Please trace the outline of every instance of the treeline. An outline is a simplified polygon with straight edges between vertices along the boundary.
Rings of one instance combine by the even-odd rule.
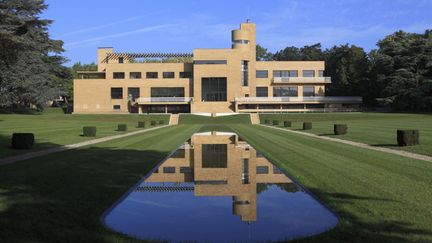
[[[272,54],[261,46],[257,45],[257,59],[264,61],[317,61],[321,60],[325,61],[325,76],[332,77],[332,84],[328,86],[325,94],[335,96],[363,96],[365,106],[387,106],[396,111],[432,111],[432,30],[426,30],[424,34],[408,33],[401,31],[396,32],[379,41],[376,49],[366,53],[363,48],[353,45],[341,45],[323,50],[320,43],[299,48],[291,46]]]

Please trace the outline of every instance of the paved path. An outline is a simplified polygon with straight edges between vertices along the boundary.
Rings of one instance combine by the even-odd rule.
[[[20,161],[29,159],[45,155],[59,152],[73,149],[81,147],[95,144],[112,140],[126,137],[158,129],[171,126],[172,125],[163,125],[165,126],[160,126],[152,128],[145,129],[132,132],[118,135],[109,136],[91,140],[86,141],[73,144],[65,145],[57,147],[42,150],[13,156],[0,159],[0,166],[13,163]]]
[[[271,126],[260,124],[258,124],[262,126],[294,133],[320,139],[325,140],[342,143],[362,148],[393,154],[398,155],[409,158],[432,162],[432,158],[431,156],[423,155],[415,153],[405,151],[386,148],[382,147],[374,146],[368,144],[357,142],[330,137],[325,136],[321,136],[305,132],[298,131]]]

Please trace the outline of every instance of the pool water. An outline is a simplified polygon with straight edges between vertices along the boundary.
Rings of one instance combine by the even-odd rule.
[[[218,132],[195,133],[190,139],[168,158],[155,167],[146,177],[106,213],[103,219],[106,226],[113,230],[138,239],[150,239],[162,241],[227,242],[246,242],[288,240],[319,234],[336,226],[338,219],[330,210],[296,184],[278,168],[234,133]]]

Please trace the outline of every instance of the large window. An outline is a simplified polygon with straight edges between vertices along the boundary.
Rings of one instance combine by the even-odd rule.
[[[318,77],[324,77],[324,70],[319,70],[318,73]]]
[[[184,88],[182,87],[174,87],[170,88],[162,87],[152,87],[151,90],[151,97],[184,97]]]
[[[175,72],[163,72],[163,78],[166,79],[173,79],[175,74],[173,73]]]
[[[227,81],[226,77],[214,77],[210,78],[202,78],[202,101],[227,101]]]
[[[156,72],[146,72],[146,78],[149,79],[157,79],[158,77],[158,73]]]
[[[130,79],[141,79],[142,75],[141,76],[141,72],[130,72]]]
[[[128,98],[132,99],[136,99],[140,97],[140,88],[138,87],[129,87],[128,90]]]
[[[194,64],[227,64],[227,61],[225,60],[198,60],[194,61]]]
[[[190,72],[180,72],[179,75],[180,78],[192,78],[192,73]]]
[[[256,73],[256,78],[268,78],[268,70],[257,70]]]
[[[241,85],[244,86],[248,86],[248,61],[242,61],[241,69],[242,73],[241,80]]]
[[[111,89],[111,99],[122,99],[123,97],[123,88],[119,87],[114,87],[112,88]]]
[[[303,86],[303,96],[306,97],[315,96],[315,90],[314,92],[315,87],[313,86]]]
[[[315,77],[315,71],[313,70],[303,70],[303,77]]]
[[[273,96],[276,97],[297,97],[298,95],[298,87],[296,86],[284,86],[282,87],[274,87],[273,90]]]
[[[274,70],[273,73],[273,77],[298,77],[298,71],[296,70]]]
[[[113,74],[113,78],[116,79],[124,79],[125,77],[125,73],[123,72],[114,72]]]
[[[227,168],[227,159],[228,161],[227,152],[227,144],[203,144],[202,147],[202,167],[205,168]]]
[[[268,97],[268,87],[256,87],[256,97]]]

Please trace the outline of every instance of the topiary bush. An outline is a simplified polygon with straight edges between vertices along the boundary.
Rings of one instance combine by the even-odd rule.
[[[118,128],[117,131],[127,131],[127,124],[118,124]]]
[[[151,122],[151,126],[156,126],[156,121],[152,120]]]
[[[397,142],[399,146],[407,146],[418,145],[419,143],[419,131],[417,130],[397,130]]]
[[[95,137],[96,135],[96,127],[94,126],[87,126],[83,127],[83,136],[88,137]]]
[[[12,148],[17,149],[30,149],[34,144],[34,134],[32,133],[13,133],[11,142]]]
[[[284,127],[291,127],[292,125],[291,121],[284,121]]]
[[[303,130],[311,130],[312,128],[312,122],[303,122]]]
[[[164,124],[164,122],[165,121],[161,120],[159,122],[160,125]]]
[[[267,120],[267,119],[263,122],[266,124],[270,124],[270,120]]]
[[[145,121],[139,121],[138,124],[138,128],[145,128]]]
[[[347,133],[347,130],[348,128],[346,124],[334,124],[334,134],[337,135],[342,135]]]
[[[273,120],[272,123],[274,126],[278,126],[279,125],[279,121],[277,120]]]

